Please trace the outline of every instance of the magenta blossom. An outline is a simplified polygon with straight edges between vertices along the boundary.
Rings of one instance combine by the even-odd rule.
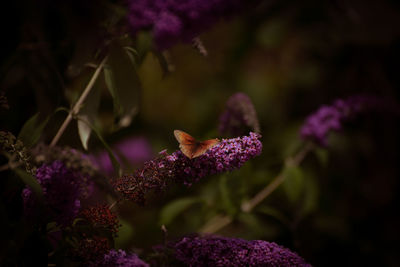
[[[52,216],[58,224],[66,226],[69,225],[79,212],[80,206],[80,199],[83,198],[84,191],[82,185],[86,180],[79,172],[73,171],[65,167],[63,163],[59,161],[55,161],[48,165],[45,164],[38,168],[35,175],[42,189],[45,202],[49,209]],[[29,217],[35,216],[37,211],[36,199],[34,194],[30,188],[25,188],[22,193],[22,197],[24,202],[24,206],[25,214]]]
[[[397,108],[392,105],[386,105],[384,100],[372,95],[356,95],[343,100],[341,99],[336,100],[332,105],[324,105],[321,107],[314,113],[307,117],[300,131],[301,138],[305,140],[310,140],[322,146],[327,146],[327,142],[328,134],[333,131],[339,131],[342,129],[343,123],[350,120],[363,113],[374,111],[382,111],[386,110],[393,111]]]
[[[104,267],[117,266],[142,267],[149,267],[149,265],[143,261],[135,254],[131,253],[127,253],[124,251],[120,249],[121,250],[111,250],[107,253],[101,258],[95,262],[93,262],[88,266]]]
[[[171,242],[166,246],[172,253],[173,258],[186,266],[198,267],[207,266],[225,267],[248,266],[268,266],[291,267],[295,266],[302,267],[312,267],[303,258],[288,249],[271,242],[260,240],[247,240],[236,238],[229,238],[210,235],[211,236],[191,236],[185,237],[176,242]],[[157,249],[162,252],[162,247]]]
[[[222,134],[229,134],[235,136],[242,134],[244,131],[248,131],[250,129],[255,132],[260,132],[260,128],[258,119],[256,111],[252,102],[250,98],[246,94],[238,92],[234,94],[227,100],[226,105],[224,112],[220,115],[219,132]]]
[[[169,155],[166,151],[160,152],[160,157],[145,163],[143,167],[137,170],[131,175],[126,175],[119,178],[114,182],[114,187],[125,198],[141,204],[145,201],[145,195],[152,190],[159,190],[164,189],[169,183],[182,183],[188,186],[202,178],[209,175],[231,171],[239,168],[247,161],[260,154],[262,150],[262,145],[260,141],[261,135],[256,133],[251,132],[249,136],[245,136],[231,139],[222,139],[222,141],[210,149],[204,154],[196,158],[190,159],[179,150]]]
[[[157,47],[161,49],[166,49],[173,45],[179,41],[189,42],[200,33],[207,29],[220,20],[231,16],[236,13],[240,12],[251,1],[235,0],[206,0],[202,1],[194,0],[179,1],[173,0],[128,0],[129,9],[128,16],[129,23],[134,34],[141,30],[151,30]]]

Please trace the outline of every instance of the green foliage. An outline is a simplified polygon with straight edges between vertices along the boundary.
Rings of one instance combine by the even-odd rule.
[[[46,117],[43,121],[39,121],[40,115],[39,117],[39,113],[37,113],[29,119],[23,126],[17,138],[18,139],[22,141],[25,146],[25,147],[30,148],[34,146],[39,140],[46,125],[50,117]]]
[[[96,127],[85,120],[82,120],[84,119],[78,117],[78,120],[82,121],[84,123],[88,126],[89,126],[92,131],[97,135],[97,137],[103,145],[107,152],[109,156],[113,166],[114,170],[114,172],[118,174],[118,175],[122,175],[120,165],[114,154],[112,150],[100,133],[100,132]]]
[[[186,210],[191,206],[195,204],[203,202],[202,201],[202,199],[195,197],[185,197],[187,198],[182,198],[174,200],[162,208],[160,215],[160,219],[159,221],[160,225],[167,225],[171,223],[175,218]]]
[[[301,216],[305,216],[312,213],[316,211],[319,206],[319,187],[315,178],[311,173],[307,172],[307,175],[305,176],[304,183],[304,195],[303,202],[301,210]]]
[[[106,66],[104,68],[105,81],[114,101],[114,115],[118,120],[117,127],[125,127],[129,126],[134,116],[138,111],[139,98],[140,98],[141,83],[136,72],[136,66],[127,52],[120,43],[115,42],[111,45]]]
[[[313,151],[317,158],[319,160],[321,165],[325,167],[328,163],[329,159],[329,155],[328,151],[324,148],[316,147]]]
[[[285,178],[283,183],[283,187],[286,194],[289,200],[293,203],[297,202],[300,198],[302,195],[304,188],[304,174],[301,168],[297,166],[292,166],[288,164],[283,171],[283,174]]]
[[[240,230],[245,231],[241,234],[244,238],[249,239],[256,239],[261,236],[265,238],[265,237],[272,238],[277,235],[278,231],[277,227],[272,224],[269,223],[262,219],[259,215],[252,213],[240,213],[237,218],[237,219],[244,227]]]
[[[79,112],[79,116],[82,120],[81,120],[77,120],[77,124],[79,136],[82,144],[85,150],[88,150],[88,144],[91,133],[92,130],[90,126],[82,121],[83,120],[88,122],[90,125],[94,125],[98,115],[98,109],[100,104],[101,94],[101,88],[98,84],[97,80],[94,86],[89,93],[82,108],[81,108]]]
[[[272,207],[272,206],[263,205],[258,207],[257,207],[255,211],[258,213],[267,215],[275,219],[284,225],[289,226],[290,223],[288,218],[277,208]]]
[[[221,175],[220,179],[219,180],[219,188],[221,201],[225,212],[230,215],[234,215],[236,212],[236,208],[232,200],[231,194],[230,191],[231,190],[228,186],[228,175]]]
[[[138,62],[139,61],[141,64],[145,56],[148,52],[152,50],[153,42],[152,34],[146,31],[140,31],[136,36],[136,43],[135,47],[139,58]]]
[[[13,169],[13,170],[17,176],[21,179],[22,182],[30,188],[31,188],[34,193],[40,198],[44,197],[43,196],[43,192],[40,185],[36,179],[29,173],[21,169],[17,168]]]
[[[128,244],[129,244],[135,232],[135,230],[133,226],[130,222],[124,220],[120,220],[121,226],[119,229],[117,237],[114,240],[116,249],[123,249]]]

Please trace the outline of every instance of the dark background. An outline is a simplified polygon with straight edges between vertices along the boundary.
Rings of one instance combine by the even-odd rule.
[[[400,11],[398,1],[262,1],[256,9],[217,24],[200,36],[210,55],[204,57],[188,44],[179,44],[168,50],[168,57],[175,70],[165,76],[154,54],[145,54],[137,70],[143,86],[139,98],[132,101],[138,104],[139,112],[129,127],[113,132],[112,99],[106,89],[103,93],[98,122],[106,140],[112,143],[126,136],[146,136],[156,152],[168,147],[170,152],[178,148],[172,133],[174,129],[182,129],[201,139],[218,136],[218,118],[228,97],[235,92],[245,92],[253,101],[261,123],[263,154],[236,172],[206,178],[189,189],[179,184],[160,197],[153,197],[145,208],[125,202],[118,210],[124,227],[117,245],[123,248],[139,248],[147,250],[161,241],[160,212],[168,203],[181,198],[198,197],[203,200],[187,208],[167,224],[170,239],[196,231],[215,214],[233,214],[235,221],[218,233],[227,236],[274,241],[297,252],[314,266],[399,266],[399,253],[399,119],[395,114],[384,112],[368,113],[346,124],[342,132],[329,135],[329,147],[315,149],[302,163],[301,191],[308,195],[307,202],[292,202],[282,186],[250,214],[241,214],[239,210],[241,200],[248,199],[270,182],[283,166],[285,158],[294,153],[301,142],[298,132],[306,116],[323,104],[358,93],[369,93],[398,102],[400,49]],[[17,134],[26,120],[38,111],[44,118],[60,106],[70,107],[86,84],[79,81],[83,64],[94,61],[96,53],[107,45],[107,41],[125,31],[124,20],[112,23],[124,10],[123,3],[115,1],[71,1],[12,1],[2,4],[1,26],[3,35],[0,53],[0,89],[8,99],[9,109],[0,111],[1,129]],[[2,197],[2,246],[10,246],[7,240],[18,242],[19,233],[31,231],[22,223],[22,207],[19,195],[23,185],[10,171],[1,173],[0,190]],[[14,254],[2,255],[3,259],[22,257],[27,253],[35,258],[46,257],[46,252],[40,251],[40,237],[35,237],[23,248],[10,249]],[[58,112],[51,119],[42,137],[42,141],[49,143],[66,115]],[[82,150],[74,122],[60,141],[61,146],[67,144]],[[101,144],[93,139],[88,150],[100,149]],[[263,208],[278,211],[281,217],[263,212]]]

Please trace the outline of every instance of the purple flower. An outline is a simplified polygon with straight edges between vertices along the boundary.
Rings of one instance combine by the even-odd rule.
[[[255,109],[251,100],[246,94],[238,92],[234,94],[230,97],[226,103],[226,107],[224,111],[220,116],[219,131],[221,134],[228,133],[234,136],[240,135],[246,130],[250,129],[255,132],[260,132],[260,128],[257,115]]]
[[[168,244],[168,248],[172,249],[174,258],[179,261],[188,266],[219,266],[223,267],[232,266],[277,266],[284,267],[295,266],[312,267],[305,260],[295,253],[286,248],[280,246],[275,243],[261,240],[253,240],[249,241],[236,238],[229,238],[214,236],[207,236],[203,237],[197,236],[185,237],[181,240],[177,242]]]
[[[328,134],[332,131],[338,131],[342,129],[342,125],[343,123],[352,119],[360,114],[375,110],[384,110],[384,101],[373,95],[356,95],[343,100],[342,99],[336,100],[331,106],[324,105],[321,107],[314,113],[307,117],[300,131],[301,138],[305,140],[310,140],[322,146],[326,146]]]
[[[200,33],[210,27],[222,18],[229,17],[241,10],[247,1],[239,0],[206,0],[202,1],[196,0],[179,1],[175,0],[128,0],[129,7],[128,20],[134,34],[141,30],[151,30],[153,34],[156,45],[161,49],[166,49],[179,41],[189,42]]]
[[[249,136],[245,136],[231,139],[224,139],[219,143],[210,149],[205,154],[193,159],[189,159],[179,150],[169,155],[165,150],[160,152],[160,157],[145,163],[143,167],[137,170],[131,175],[126,175],[119,178],[114,182],[114,188],[126,198],[140,204],[144,203],[146,194],[152,190],[162,190],[169,184],[173,182],[178,183],[183,183],[189,186],[205,176],[234,170],[241,167],[247,161],[260,154],[262,149],[262,145],[260,141],[261,135],[251,132]]]
[[[140,165],[149,160],[153,157],[153,152],[151,146],[145,137],[130,137],[119,142],[112,146],[112,149],[117,159],[124,169],[128,169],[135,165]],[[114,169],[111,161],[107,152],[103,151],[96,156],[90,155],[88,156],[95,166],[96,165],[99,170],[110,176],[114,173]]]
[[[64,226],[69,225],[79,212],[80,206],[80,199],[83,192],[81,184],[85,181],[84,177],[79,174],[78,172],[67,169],[63,163],[59,161],[55,161],[48,165],[45,164],[38,168],[36,172],[36,177],[43,191],[44,198],[47,205],[56,222]],[[24,202],[24,206],[25,214],[29,217],[36,214],[36,201],[35,196],[30,188],[25,188],[22,193],[22,197]]]
[[[121,250],[111,250],[106,254],[105,254],[103,258],[90,265],[90,266],[109,267],[123,267],[127,266],[132,267],[148,267],[149,265],[141,260],[137,255],[132,253],[128,254],[124,251],[120,249]]]

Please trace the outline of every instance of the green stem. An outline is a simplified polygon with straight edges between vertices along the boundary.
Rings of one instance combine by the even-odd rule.
[[[242,203],[241,208],[242,212],[250,212],[259,204],[264,200],[280,186],[284,182],[285,176],[283,170],[273,179],[273,181],[255,195],[254,197],[247,201]],[[209,234],[217,232],[228,225],[233,221],[233,217],[229,216],[216,215],[207,222],[199,231],[201,233],[205,233]],[[293,157],[286,158],[285,165],[298,166],[311,150],[313,147],[311,143],[309,143]]]
[[[84,90],[82,94],[74,106],[70,111],[67,117],[59,129],[57,133],[53,139],[50,144],[50,148],[56,145],[59,140],[74,116],[77,115],[83,103],[93,87],[107,59],[107,57],[105,57],[97,67],[92,77]]]

